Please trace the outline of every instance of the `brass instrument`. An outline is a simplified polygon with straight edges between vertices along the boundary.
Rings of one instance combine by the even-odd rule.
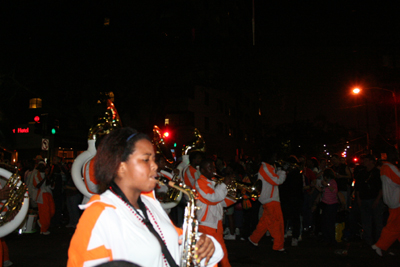
[[[194,128],[193,135],[194,135],[194,139],[186,145],[187,144],[183,145],[182,151],[182,155],[188,155],[190,151],[203,151],[203,153],[206,149],[206,145],[204,140],[200,132],[197,128]]]
[[[224,182],[225,178],[217,174],[214,174],[215,180],[215,187],[222,183],[225,183],[228,191],[227,195],[228,197],[237,201],[243,198],[242,193],[241,191],[244,190],[249,193],[250,193],[250,198],[252,198],[252,200],[257,200],[261,193],[261,190],[262,184],[261,180],[257,180],[253,185],[249,185],[244,183],[239,182],[234,179],[232,179],[231,183],[228,184]]]
[[[112,131],[114,130],[122,127],[122,122],[113,102],[109,99],[107,101],[107,106],[106,111],[103,117],[99,118],[98,122],[93,126],[91,127],[89,131],[88,138],[90,140],[96,140],[99,136],[108,134]]]
[[[198,151],[205,152],[206,148],[205,142],[202,136],[197,128],[194,128],[193,132],[192,133],[193,137],[190,141],[183,145],[182,150],[182,159],[181,163],[177,166],[177,168],[180,172],[180,177],[183,181],[184,172],[189,165],[190,164],[189,159],[189,153],[193,151]]]
[[[172,153],[168,147],[167,146],[162,136],[160,128],[156,125],[154,125],[153,128],[153,137],[152,141],[154,146],[155,146],[156,153],[161,154],[165,159],[168,164],[172,165],[175,161],[173,157]]]
[[[176,204],[179,203],[180,200],[182,196],[181,191],[176,189],[172,187],[169,187],[167,192],[162,202],[176,202]],[[173,174],[171,181],[175,183],[179,183],[179,180],[177,175]],[[161,170],[161,173],[168,173],[167,171]]]
[[[184,222],[182,227],[183,231],[183,238],[181,248],[181,258],[180,267],[185,267],[200,266],[195,259],[196,244],[198,240],[198,221],[196,217],[196,210],[200,209],[196,205],[196,201],[195,190],[192,190],[184,185],[180,184],[179,186],[165,178],[161,177],[158,179],[158,183],[162,185],[167,185],[187,195],[189,199],[187,205],[185,209]]]
[[[282,160],[277,160],[275,161],[276,165],[277,165],[283,169],[285,169],[285,166],[287,166],[287,169],[285,170],[290,170],[299,169],[300,171],[300,167],[299,164],[295,163],[290,163],[292,162],[285,161],[281,159]]]
[[[99,192],[99,185],[91,182],[89,177],[83,177],[84,167],[86,165],[88,166],[94,162],[92,160],[96,154],[96,141],[100,136],[108,134],[113,130],[123,127],[118,113],[113,102],[108,99],[107,104],[106,111],[103,117],[99,118],[98,122],[90,128],[88,136],[88,149],[82,153],[75,159],[71,169],[71,174],[73,181],[77,188],[85,197],[84,202],[88,200],[92,195]],[[95,179],[91,179],[92,181]]]
[[[3,201],[3,205],[0,209],[0,237],[4,237],[13,231],[22,224],[27,214],[29,207],[29,197],[26,185],[21,181],[21,177],[16,170],[14,174],[4,169],[0,168],[0,175],[8,178],[8,180],[4,187],[10,187],[11,189],[8,199]]]
[[[170,150],[163,139],[160,128],[156,125],[154,125],[153,130],[153,137],[152,142],[155,148],[156,154],[161,154],[169,165],[171,165],[174,163],[174,159]],[[182,192],[173,187],[169,187],[167,192],[160,202],[164,209],[170,209],[176,206],[180,201],[182,197]],[[173,173],[173,169],[170,173],[164,170],[160,171],[168,176],[172,176],[172,181],[176,183],[179,182],[179,178]]]

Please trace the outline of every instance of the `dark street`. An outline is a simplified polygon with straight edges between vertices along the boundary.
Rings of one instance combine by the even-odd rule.
[[[400,246],[398,242],[393,245],[390,251],[396,255],[391,255],[387,254],[382,257],[377,256],[374,251],[368,247],[362,247],[359,241],[348,243],[342,243],[335,247],[324,247],[316,241],[316,238],[311,236],[305,236],[297,247],[290,247],[290,238],[286,240],[288,254],[277,254],[272,251],[272,243],[270,237],[265,237],[261,240],[258,248],[252,247],[248,242],[237,239],[236,241],[226,241],[230,262],[233,267],[286,266],[305,266],[310,267],[315,266],[334,267],[343,266],[399,266],[400,258]],[[10,258],[15,267],[29,267],[66,266],[67,260],[67,252],[70,239],[75,229],[62,227],[62,228],[51,229],[51,234],[47,236],[43,236],[38,233],[19,235],[15,233],[8,235],[6,239],[10,252]],[[339,255],[334,253],[343,249],[347,249],[347,255]]]

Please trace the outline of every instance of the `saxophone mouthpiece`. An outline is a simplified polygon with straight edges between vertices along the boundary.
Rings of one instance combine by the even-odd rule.
[[[175,183],[171,181],[164,177],[157,177],[156,180],[157,178],[158,182],[164,185],[166,185],[171,186],[171,187],[175,185]]]

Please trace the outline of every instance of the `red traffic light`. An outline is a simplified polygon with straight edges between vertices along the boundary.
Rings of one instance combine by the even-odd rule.
[[[358,162],[358,158],[356,157],[354,157],[353,160],[355,163]]]
[[[170,136],[168,135],[170,135],[168,131],[166,131],[165,133],[164,131],[163,137],[166,138]]]
[[[35,115],[34,120],[36,123],[40,123],[40,116],[36,116]]]

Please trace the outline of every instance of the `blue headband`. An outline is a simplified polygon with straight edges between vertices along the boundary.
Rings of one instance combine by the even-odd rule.
[[[126,142],[127,142],[134,137],[137,133],[134,133],[130,135],[126,140]]]

